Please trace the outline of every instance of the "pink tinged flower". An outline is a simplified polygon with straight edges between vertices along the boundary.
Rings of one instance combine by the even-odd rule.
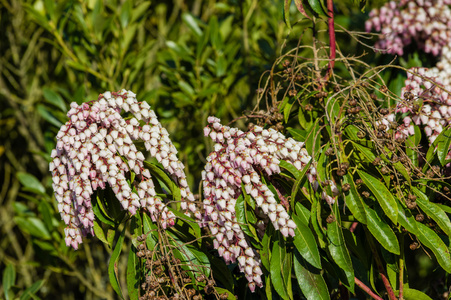
[[[254,293],[256,288],[256,284],[253,282],[249,282],[248,286],[251,292]]]
[[[252,249],[250,248],[246,248],[244,252],[247,256],[254,257],[255,255]]]

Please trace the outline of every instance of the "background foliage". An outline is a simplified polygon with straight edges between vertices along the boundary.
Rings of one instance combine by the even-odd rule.
[[[63,226],[52,198],[51,180],[48,165],[50,151],[55,147],[55,136],[61,124],[65,122],[68,105],[71,101],[81,102],[96,98],[101,91],[125,88],[137,92],[138,98],[149,102],[171,135],[186,166],[191,187],[197,186],[206,155],[211,149],[210,141],[200,136],[208,115],[215,115],[226,122],[250,112],[262,96],[260,75],[272,68],[274,61],[278,71],[283,72],[281,56],[297,45],[301,36],[304,45],[312,45],[313,39],[309,21],[301,18],[294,5],[290,7],[291,30],[284,21],[283,1],[218,1],[210,0],[180,1],[25,1],[2,1],[0,5],[0,54],[0,183],[0,274],[2,283],[0,294],[12,299],[17,296],[26,299],[33,297],[67,299],[112,299],[117,297],[109,282],[108,262],[111,256],[118,259],[118,269],[125,271],[131,237],[129,231],[119,227],[105,231],[104,243],[96,239],[86,239],[79,251],[73,251],[65,246],[62,231]],[[448,284],[444,273],[435,260],[430,260],[424,252],[407,250],[406,260],[410,285],[436,298],[442,296]],[[336,23],[346,29],[362,31],[366,16],[353,1],[336,1]],[[284,116],[284,127],[292,127],[291,135],[304,135],[311,126],[308,119],[304,121],[304,128],[298,127],[302,110],[289,101],[278,108]],[[365,48],[337,26],[337,40],[343,55],[359,55]],[[390,263],[390,255],[410,246],[410,241],[396,243],[388,236],[388,246],[381,250],[388,271],[396,268],[396,263]],[[382,75],[391,91],[399,93],[406,74],[397,70],[389,70]],[[428,57],[412,53],[397,61],[405,67],[433,64]],[[370,54],[362,58],[372,66],[388,63],[393,57]],[[302,257],[294,254],[294,271],[298,274],[306,271]],[[327,42],[326,23],[318,22],[316,30],[320,41]],[[337,64],[337,77],[350,78],[345,64]],[[113,242],[124,241],[120,257],[113,252]],[[297,57],[313,58],[311,48],[302,48]],[[345,232],[345,237],[364,244],[364,231],[359,237]],[[346,272],[369,272],[356,262],[352,271],[343,264]],[[381,211],[364,208],[378,222]],[[335,223],[325,225],[330,232],[342,230]],[[373,283],[370,275],[367,283],[380,289],[381,281]],[[355,66],[358,73],[368,68],[364,64]],[[377,153],[377,149],[369,147],[363,154]],[[262,100],[256,111],[268,108]],[[276,237],[272,249],[284,241]],[[373,2],[366,6],[367,11],[380,3]],[[119,276],[119,282],[126,287],[125,276]],[[328,285],[339,286],[328,276]],[[314,110],[308,114],[313,121],[316,116]],[[246,286],[242,279],[235,287]],[[356,255],[346,257],[355,263]],[[338,287],[334,292],[337,298],[341,291]],[[241,119],[236,126],[246,127]],[[287,81],[280,84],[287,91]],[[388,106],[391,101],[385,101],[381,106]],[[334,207],[335,215],[339,216],[338,208]],[[290,174],[294,182],[297,174]],[[369,231],[379,229],[368,226]]]

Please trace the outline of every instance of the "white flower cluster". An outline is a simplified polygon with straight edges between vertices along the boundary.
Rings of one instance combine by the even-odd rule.
[[[241,187],[243,183],[247,194],[252,196],[258,208],[257,217],[264,215],[257,223],[258,232],[264,232],[267,223],[271,221],[275,229],[280,231],[285,237],[294,236],[296,225],[288,214],[285,206],[277,202],[274,193],[261,181],[260,172],[264,173],[268,176],[280,173],[279,160],[285,160],[301,171],[311,158],[302,143],[286,137],[282,134],[272,129],[267,130],[256,126],[246,133],[238,129],[222,125],[217,117],[208,117],[209,124],[204,130],[205,136],[210,136],[215,143],[214,150],[208,157],[205,169],[202,173],[204,197],[203,206],[205,212],[204,219],[214,237],[214,247],[227,263],[238,261],[239,270],[245,273],[251,291],[263,285],[261,277],[262,273],[259,255],[250,246],[236,216],[235,207],[238,198],[242,193]],[[316,169],[312,166],[308,171],[307,175],[310,182],[316,181]]]
[[[451,0],[402,0],[400,1],[391,1],[387,3],[379,9],[372,10],[369,15],[370,19],[365,23],[367,32],[374,30],[382,33],[383,37],[376,43],[376,47],[387,51],[387,53],[403,55],[405,47],[415,41],[417,45],[427,53],[431,53],[436,56],[442,54],[442,47],[450,45],[451,35],[451,8],[447,5],[451,5]]]
[[[394,113],[407,113],[403,120],[403,124],[398,128],[397,137],[401,136],[414,135],[414,130],[413,124],[418,125],[422,125],[430,143],[432,143],[445,127],[451,123],[451,95],[441,88],[451,91],[451,85],[443,85],[443,75],[438,68],[427,69],[425,68],[414,68],[410,70],[414,73],[409,73],[405,82],[405,86],[402,90],[402,97],[403,101],[399,102]],[[414,109],[414,103],[417,99],[422,100],[423,104],[419,109]],[[388,117],[393,119],[393,115]]]
[[[149,211],[154,222],[159,220],[164,228],[173,225],[175,216],[156,194],[149,170],[144,167],[144,154],[137,149],[133,141],[141,140],[151,155],[159,161],[180,187],[183,200],[181,204],[183,209],[189,208],[194,214],[198,211],[193,204],[194,198],[185,179],[184,167],[177,157],[177,151],[169,138],[168,132],[160,124],[154,112],[146,102],[138,102],[134,93],[130,91],[122,90],[116,93],[106,92],[96,100],[80,105],[73,103],[67,115],[70,120],[63,125],[57,135],[57,144],[51,155],[53,159],[49,167],[53,177],[53,187],[61,216],[67,226],[65,230],[66,244],[76,249],[82,241],[82,235],[90,234],[94,235],[93,228],[94,215],[91,202],[91,196],[98,187],[104,189],[107,182],[112,189],[124,209],[135,215],[137,208],[144,207]],[[137,193],[134,193],[125,176],[128,171],[133,171],[137,176],[135,181]],[[125,119],[120,115],[121,111],[130,112],[132,117]]]

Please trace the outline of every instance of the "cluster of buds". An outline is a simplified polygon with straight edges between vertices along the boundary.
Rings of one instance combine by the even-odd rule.
[[[270,188],[261,181],[260,173],[269,176],[280,173],[279,160],[284,160],[293,165],[297,170],[302,170],[311,159],[302,143],[286,137],[282,134],[272,129],[267,130],[257,126],[246,132],[237,129],[222,125],[217,117],[208,117],[208,124],[204,130],[205,136],[209,136],[215,143],[214,150],[207,158],[205,169],[202,173],[204,197],[203,206],[205,212],[204,219],[214,237],[214,246],[226,263],[237,262],[241,272],[245,273],[251,291],[263,285],[261,277],[262,273],[261,264],[258,253],[251,248],[245,234],[242,230],[236,216],[235,207],[238,198],[242,193],[242,184],[248,195],[252,196],[256,204],[258,221],[257,228],[261,234],[269,222],[286,237],[294,236],[296,225],[287,212],[289,205],[283,201],[279,204]],[[312,164],[307,173],[308,179],[312,182],[316,181],[316,170]]]
[[[139,207],[147,208],[154,222],[159,220],[163,228],[173,225],[175,216],[167,207],[161,198],[157,196],[149,170],[144,167],[144,154],[137,149],[133,141],[141,140],[150,154],[158,160],[180,187],[183,199],[181,205],[187,215],[190,211],[201,216],[193,202],[194,197],[189,188],[185,176],[183,164],[176,158],[177,151],[169,138],[168,132],[160,124],[154,112],[146,102],[138,102],[134,93],[130,91],[122,90],[116,93],[106,92],[96,100],[79,105],[74,102],[67,114],[69,121],[61,127],[57,135],[57,144],[51,155],[53,159],[49,166],[53,179],[53,187],[61,216],[67,226],[65,230],[65,242],[76,250],[82,241],[82,235],[90,234],[94,236],[93,229],[94,214],[90,197],[97,188],[105,189],[107,182],[124,209],[134,215]],[[133,172],[137,175],[134,183],[137,193],[133,192],[132,187],[127,181],[127,172]],[[130,117],[125,119],[121,116],[121,112],[130,112]]]
[[[376,47],[389,53],[403,55],[404,47],[414,42],[427,53],[430,53],[436,56],[441,55],[443,47],[449,45],[451,40],[451,9],[447,6],[451,4],[451,0],[402,0],[400,1],[391,1],[387,3],[379,9],[372,10],[369,15],[370,19],[365,23],[367,32],[374,30],[382,33],[383,37],[376,43]]]
[[[443,73],[437,68],[425,69],[427,68],[413,68],[409,72],[402,91],[402,101],[396,106],[395,113],[407,113],[398,129],[397,137],[401,137],[414,134],[413,124],[418,125],[422,125],[430,143],[432,143],[445,127],[451,123],[451,96],[447,91],[451,91],[451,85],[443,85]],[[422,106],[418,105],[422,103]]]

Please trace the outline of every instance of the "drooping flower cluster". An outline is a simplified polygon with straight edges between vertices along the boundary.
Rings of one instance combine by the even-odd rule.
[[[183,200],[181,204],[183,209],[189,209],[200,217],[200,213],[193,204],[194,198],[185,179],[184,167],[177,157],[177,151],[169,138],[168,132],[160,124],[154,112],[146,102],[138,102],[134,93],[130,91],[122,90],[116,93],[106,92],[96,100],[79,105],[74,102],[67,114],[69,121],[61,127],[57,135],[57,144],[51,155],[53,159],[49,167],[53,177],[53,187],[61,216],[67,226],[65,230],[66,244],[76,249],[82,241],[82,235],[90,234],[94,236],[93,227],[94,214],[90,197],[98,187],[104,189],[109,184],[124,209],[135,215],[137,208],[144,207],[149,211],[154,222],[159,219],[163,228],[173,225],[175,216],[168,209],[162,199],[157,196],[149,170],[144,167],[144,154],[137,149],[133,141],[141,140],[151,155],[159,161],[180,187]],[[134,172],[137,176],[135,180],[137,194],[127,182],[126,172]],[[129,112],[132,117],[125,119],[121,116],[121,112]]]
[[[263,182],[259,174],[263,173],[267,176],[280,173],[279,160],[284,160],[301,171],[311,159],[302,143],[286,137],[282,134],[272,129],[267,130],[257,126],[246,132],[237,129],[222,125],[217,117],[208,117],[209,124],[204,130],[204,134],[211,137],[215,143],[214,150],[208,157],[206,166],[202,174],[204,195],[203,206],[205,212],[204,219],[214,237],[214,247],[227,263],[238,261],[239,271],[244,272],[249,283],[249,287],[253,292],[256,286],[262,287],[262,276],[261,263],[258,253],[252,249],[237,219],[235,207],[238,198],[242,193],[241,185],[244,185],[246,193],[252,196],[255,201],[257,209],[257,217],[261,217],[257,224],[258,232],[263,232],[269,221],[273,224],[274,228],[280,231],[285,237],[294,236],[296,225],[287,213],[288,203],[278,203],[274,194]],[[308,179],[313,183],[316,179],[316,170],[312,165],[307,173]]]
[[[385,50],[390,54],[396,54],[403,55],[405,47],[414,42],[427,53],[430,53],[436,56],[441,55],[444,46],[449,46],[451,39],[451,8],[447,5],[451,5],[451,0],[403,0],[399,1],[391,1],[387,3],[379,9],[372,10],[369,15],[370,19],[365,23],[367,32],[374,30],[382,33],[383,37],[376,43],[376,47],[380,49]]]
[[[451,123],[451,96],[446,90],[451,91],[451,85],[443,85],[443,74],[436,68],[429,69],[423,68],[414,68],[410,70],[414,73],[409,73],[402,91],[402,97],[403,101],[399,102],[394,113],[407,113],[398,131],[398,136],[405,136],[414,134],[413,124],[418,125],[422,125],[431,144],[447,125]],[[417,100],[421,100],[424,104],[420,107],[414,104]]]

